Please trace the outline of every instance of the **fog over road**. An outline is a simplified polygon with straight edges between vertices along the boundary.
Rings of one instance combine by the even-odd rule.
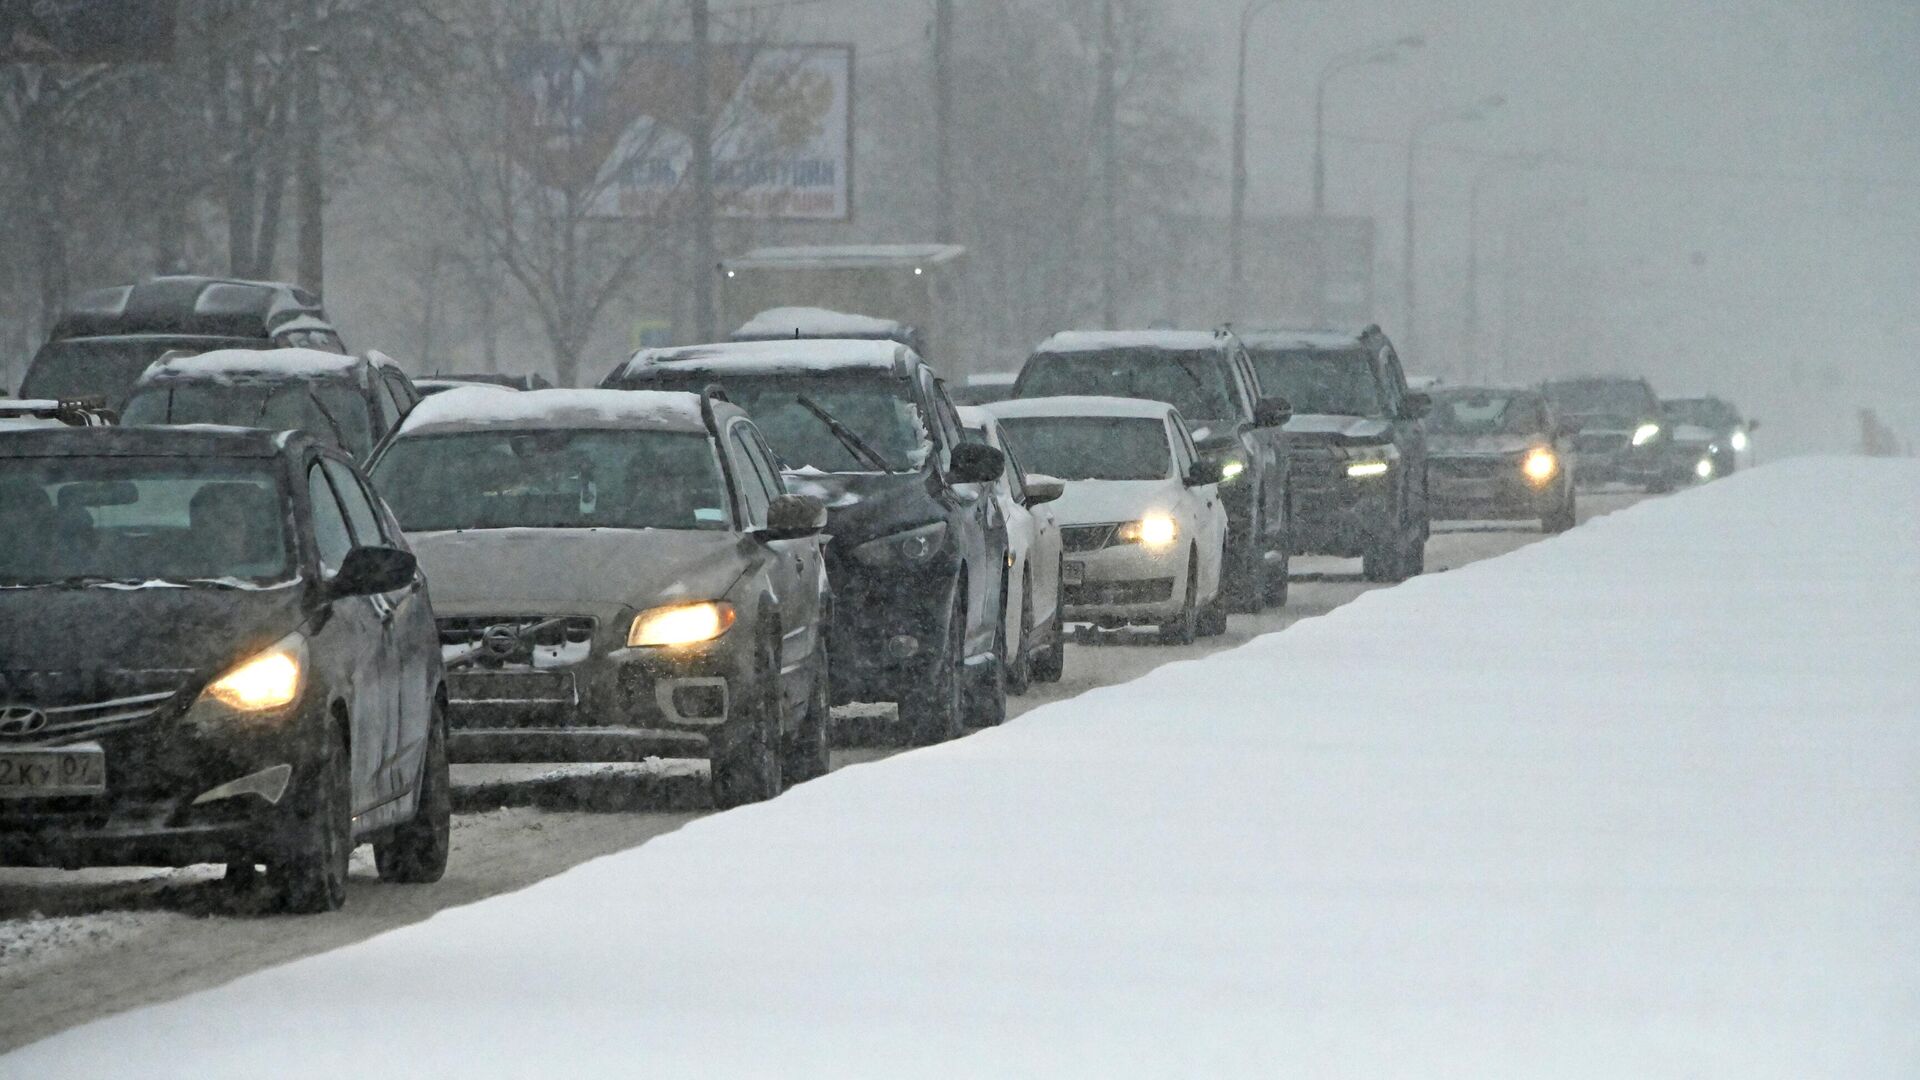
[[[249,972],[346,945],[431,916],[434,912],[523,887],[588,860],[642,844],[706,813],[704,770],[681,762],[638,771],[601,766],[559,771],[547,766],[456,768],[458,792],[452,857],[444,881],[425,887],[383,885],[374,878],[370,848],[358,852],[345,910],[316,918],[254,915],[255,898],[222,882],[214,866],[172,871],[93,870],[74,872],[0,869],[0,1022],[0,1052],[96,1018],[224,983]],[[1360,580],[1357,560],[1298,559],[1290,605],[1258,616],[1232,616],[1227,634],[1184,647],[1162,647],[1130,633],[1096,635],[1069,647],[1065,680],[1008,701],[1010,717],[1098,686],[1127,681],[1165,663],[1226,649],[1330,611],[1377,587]],[[1533,526],[1439,525],[1427,551],[1429,574],[1514,550],[1543,538]],[[855,709],[842,716],[844,733],[858,744],[835,751],[835,769],[897,754],[885,725]],[[1636,495],[1583,495],[1582,519],[1631,505]],[[619,810],[558,809],[583,805]]]

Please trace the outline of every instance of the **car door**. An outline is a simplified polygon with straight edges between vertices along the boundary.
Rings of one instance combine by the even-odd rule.
[[[1247,481],[1260,484],[1260,504],[1264,508],[1268,547],[1278,551],[1289,526],[1288,473],[1283,431],[1280,427],[1255,428],[1249,433],[1257,460],[1248,463]],[[1250,360],[1243,347],[1236,345],[1230,351],[1230,363],[1234,385],[1247,402],[1247,411],[1251,416],[1263,393]]]
[[[1409,393],[1401,363],[1393,346],[1389,342],[1378,349],[1379,377],[1388,399],[1388,414],[1392,419],[1394,442],[1399,449],[1409,491],[1408,507],[1422,519],[1427,516],[1428,478],[1429,462],[1424,420],[1410,411]]]
[[[952,448],[962,440],[960,419],[943,389],[923,367],[919,376],[920,396],[932,421],[930,434],[935,440],[934,458],[942,472],[941,482],[953,509],[956,537],[968,566],[967,629],[967,655],[972,657],[992,650],[1002,613],[1000,596],[1007,545],[1006,525],[999,517],[991,495],[984,485],[956,485],[946,482],[944,472],[950,465]]]
[[[781,640],[779,684],[784,704],[782,727],[806,699],[806,675],[811,658],[813,620],[808,613],[817,610],[817,597],[804,581],[808,567],[804,548],[818,549],[815,537],[802,540],[770,540],[762,544],[762,557],[768,587],[773,596],[779,626],[775,628]],[[768,506],[785,488],[764,452],[757,431],[745,419],[734,419],[727,427],[726,449],[745,503],[748,530],[766,527]]]
[[[1028,502],[1025,488],[1027,476],[1015,453],[1003,438],[997,442],[1007,459],[1007,473],[1005,482],[1010,489],[1010,496],[1028,518],[1029,536],[1024,558],[1032,593],[1031,620],[1025,629],[1028,633],[1050,620],[1059,603],[1062,542],[1059,523],[1053,507],[1048,504],[1033,505]]]
[[[318,632],[330,655],[315,662],[328,665],[337,688],[344,688],[351,734],[350,769],[355,816],[360,816],[392,797],[384,765],[391,755],[396,700],[388,655],[386,624],[376,597],[345,597],[332,600],[330,616]],[[345,510],[317,454],[306,463],[306,496],[321,580],[330,581],[338,572],[355,543]]]
[[[1185,480],[1201,456],[1183,419],[1176,412],[1167,418],[1169,439],[1172,445],[1176,474],[1182,484],[1183,526],[1190,529],[1200,553],[1201,595],[1209,595],[1208,590],[1219,589],[1224,568],[1224,549],[1229,527],[1227,513],[1217,484],[1186,487]]]
[[[422,575],[417,573],[408,587],[370,598],[383,621],[385,658],[393,680],[395,725],[385,766],[390,774],[387,783],[390,797],[412,792],[419,774],[432,724],[432,704],[437,672],[438,634]],[[407,545],[390,515],[381,513],[380,504],[360,475],[343,460],[328,457],[322,463],[342,502],[357,546],[384,546],[407,550]]]

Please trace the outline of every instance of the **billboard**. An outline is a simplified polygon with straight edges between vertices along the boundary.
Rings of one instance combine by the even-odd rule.
[[[584,199],[596,216],[641,217],[672,213],[684,207],[692,186],[693,146],[690,133],[697,110],[696,47],[686,43],[595,45],[529,43],[513,51],[508,70],[514,82],[513,144],[519,164],[537,184]],[[708,76],[716,204],[720,216],[764,220],[845,221],[852,214],[852,106],[854,59],[851,45],[710,46]]]
[[[0,63],[119,63],[169,60],[173,52],[175,0],[0,0]]]

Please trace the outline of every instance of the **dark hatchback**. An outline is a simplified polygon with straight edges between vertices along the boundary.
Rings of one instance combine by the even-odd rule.
[[[889,341],[794,340],[719,344],[641,351],[602,381],[606,388],[696,391],[715,383],[750,416],[781,461],[791,492],[818,497],[829,508],[827,563],[834,601],[829,646],[835,700],[898,703],[902,719],[915,741],[934,742],[1005,719],[1005,659],[994,652],[1007,591],[1007,538],[989,487],[1005,469],[1000,450],[964,439],[957,414],[931,369],[909,347]]]
[[[263,863],[274,895],[290,911],[328,911],[344,901],[348,857],[357,842],[372,841],[381,877],[402,882],[436,881],[445,869],[450,811],[441,661],[425,584],[393,521],[346,458],[302,435],[220,428],[16,431],[0,442],[0,700],[0,864],[62,867],[226,863],[232,876],[251,878]]]
[[[1573,424],[1557,419],[1545,398],[1537,391],[1465,386],[1439,388],[1432,393],[1433,407],[1427,419],[1431,459],[1431,497],[1435,517],[1482,520],[1538,519],[1546,533],[1564,532],[1575,525],[1577,508],[1571,444]]]
[[[1232,611],[1255,612],[1269,604],[1283,605],[1287,599],[1294,502],[1284,430],[1292,408],[1283,396],[1264,397],[1241,341],[1228,331],[1149,330],[1108,332],[1063,332],[1042,343],[1021,369],[1012,397],[1016,399],[1063,396],[1111,396],[1172,403],[1189,424],[1200,453],[1220,467],[1219,493],[1229,518],[1224,588]]]
[[[140,375],[151,363],[173,352],[197,353],[230,348],[308,348],[337,353],[346,351],[316,296],[291,284],[171,275],[135,284],[95,290],[79,296],[56,322],[48,339],[32,360],[21,386],[21,397],[96,400],[118,411]]]

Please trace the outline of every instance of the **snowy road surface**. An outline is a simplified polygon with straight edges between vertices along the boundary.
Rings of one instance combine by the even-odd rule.
[[[349,944],[427,918],[440,909],[518,889],[595,857],[633,847],[678,828],[703,813],[704,781],[698,770],[668,767],[651,771],[634,800],[630,774],[616,783],[528,781],[548,769],[463,769],[463,807],[493,808],[456,817],[454,857],[446,881],[427,889],[384,886],[373,880],[370,865],[357,865],[349,905],[342,913],[315,919],[257,918],[246,913],[246,901],[217,882],[212,868],[173,872],[0,870],[0,999],[0,1049],[11,1048],[98,1017],[213,987],[253,971]],[[1206,655],[1332,610],[1375,588],[1357,580],[1357,563],[1339,560],[1301,560],[1291,607],[1256,617],[1234,616],[1228,636],[1184,649],[1127,643],[1125,635],[1101,635],[1071,648],[1066,681],[1010,703],[1015,716],[1039,704],[1074,697],[1092,688],[1128,680],[1169,661]],[[1506,552],[1540,539],[1537,533],[1508,526],[1443,526],[1430,547],[1430,568],[1437,571]],[[550,810],[571,800],[604,806],[624,800],[644,812],[584,813]],[[895,750],[861,745],[836,752],[836,766],[884,758]],[[1601,514],[1634,501],[1631,496],[1589,496],[1588,514]],[[883,735],[855,715],[850,725],[862,736]]]

